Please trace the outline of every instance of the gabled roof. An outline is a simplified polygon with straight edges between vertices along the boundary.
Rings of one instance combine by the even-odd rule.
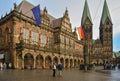
[[[27,1],[25,0],[24,0],[18,5],[16,10],[19,12],[21,12],[27,16],[29,17],[33,17],[33,14],[31,10],[34,6],[35,5],[33,5]]]
[[[56,19],[52,21],[52,28],[60,27],[62,21],[62,17],[57,19]]]
[[[32,18],[33,17],[34,18],[33,14],[31,10],[33,7],[34,9],[34,5],[29,2],[25,0],[24,0],[17,6],[16,10],[19,12],[23,12],[21,13],[27,16]],[[52,16],[48,14],[49,19],[50,17],[50,22],[51,22],[55,19],[57,19]],[[41,15],[43,13],[42,9],[41,11]]]
[[[86,19],[88,18],[92,24],[92,21],[89,9],[88,5],[87,0],[85,0],[85,3],[83,12],[82,16],[81,25],[83,25],[84,24]]]
[[[101,19],[101,23],[104,24],[107,18],[112,22],[111,17],[110,15],[108,6],[106,0],[104,2],[104,3],[102,15]]]

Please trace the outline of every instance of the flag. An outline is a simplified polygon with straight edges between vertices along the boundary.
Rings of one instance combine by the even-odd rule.
[[[80,39],[84,39],[84,32],[82,27],[79,27],[78,30],[79,37]]]
[[[36,23],[37,27],[41,22],[40,11],[40,5],[37,6],[32,9],[32,10]]]

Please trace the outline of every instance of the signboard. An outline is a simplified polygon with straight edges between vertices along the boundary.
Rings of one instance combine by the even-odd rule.
[[[4,54],[0,54],[0,59],[3,59],[4,58]]]

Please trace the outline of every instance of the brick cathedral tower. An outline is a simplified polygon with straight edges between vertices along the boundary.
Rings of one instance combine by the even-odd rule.
[[[89,8],[87,1],[88,0],[85,0],[85,3],[82,17],[81,24],[82,27],[84,31],[84,35],[85,37],[86,38],[82,39],[82,41],[84,44],[84,53],[85,57],[84,55],[85,62],[86,64],[90,64],[90,57],[92,42],[92,21],[90,13]]]
[[[90,14],[89,7],[87,1],[88,0],[85,0],[85,3],[83,12],[82,16],[81,25],[84,31],[85,38],[81,40],[83,42],[84,46],[84,60],[86,64],[87,65],[93,63],[98,64],[96,65],[107,63],[105,62],[110,62],[112,55],[112,51],[113,53],[112,48],[113,50],[112,46],[113,48],[112,41],[113,41],[112,36],[112,22],[108,7],[106,0],[104,1],[103,12],[102,10],[102,15],[100,23],[100,28],[99,26],[100,31],[99,35],[100,33],[100,35],[99,39],[95,40],[94,41],[92,37],[93,33],[92,30],[93,32],[92,26],[93,28],[92,19]]]
[[[110,61],[107,59],[110,59],[112,55],[112,51],[113,53],[112,48],[113,50],[112,46],[113,48],[112,41],[113,43],[112,39],[113,41],[112,36],[112,25],[113,27],[111,17],[110,15],[108,6],[106,0],[105,1],[104,3],[102,15],[100,23],[100,29],[99,27],[100,31],[100,39],[102,43],[103,47],[103,53],[105,57],[106,61]]]

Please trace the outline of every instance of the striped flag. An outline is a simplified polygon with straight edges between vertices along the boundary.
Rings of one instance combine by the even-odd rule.
[[[81,25],[78,29],[78,34],[80,39],[84,39],[84,32],[82,27]]]

